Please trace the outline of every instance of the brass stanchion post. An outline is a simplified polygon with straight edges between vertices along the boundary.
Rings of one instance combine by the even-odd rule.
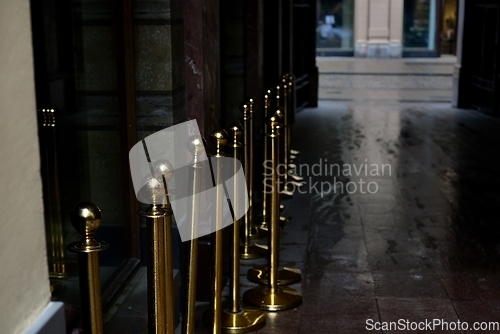
[[[162,179],[158,174],[158,177],[150,176],[141,190],[145,198],[148,198],[152,204],[144,211],[138,211],[138,215],[146,218],[146,227],[148,244],[147,265],[148,316],[148,333],[153,334],[167,333],[167,322],[166,313],[167,305],[166,284],[166,269],[165,230],[165,219],[166,211],[162,208],[162,203],[165,196],[165,190]]]
[[[289,98],[289,113],[288,111],[290,127],[288,130],[287,138],[289,142],[289,146],[290,150],[289,153],[294,156],[300,155],[300,152],[291,148],[291,129],[292,119],[295,114],[296,103],[295,96],[295,76],[291,73],[287,73],[282,76],[282,82],[286,82],[288,84]]]
[[[204,151],[204,147],[202,138],[198,136],[193,136],[188,141],[188,149],[191,153],[193,158],[190,168],[192,173],[192,178],[190,175],[190,190],[192,195],[192,199],[189,210],[192,234],[189,243],[189,252],[187,261],[186,290],[187,293],[182,322],[182,333],[193,334],[195,330],[195,314],[196,292],[197,263],[198,247],[197,233],[199,222],[199,198],[201,179],[201,171],[203,162],[200,159]]]
[[[82,309],[83,327],[85,333],[92,334],[99,334],[103,333],[102,307],[101,298],[100,272],[99,261],[99,252],[108,248],[108,243],[101,241],[94,240],[94,235],[101,224],[101,211],[94,203],[81,203],[71,211],[70,218],[72,226],[81,234],[83,240],[69,244],[67,249],[72,252],[78,253],[80,288]]]
[[[253,117],[252,113],[254,101],[248,104],[242,104],[241,109],[243,115],[244,133],[243,131],[244,145],[244,156],[243,156],[245,176],[249,197],[249,208],[244,217],[244,242],[242,246],[240,255],[242,259],[253,259],[265,256],[267,253],[266,249],[258,246],[251,242],[251,237],[260,238],[263,236],[255,231],[253,224],[253,174]]]
[[[264,220],[269,222],[268,224],[264,224],[260,227],[263,229],[273,228],[269,225],[274,214],[274,209],[272,201],[272,197],[276,191],[278,197],[277,201],[278,219],[279,225],[285,225],[289,223],[289,219],[279,216],[280,207],[281,187],[280,175],[282,172],[274,168],[271,173],[271,178],[268,177],[264,179],[265,184],[264,189],[264,199],[269,201],[267,205]],[[277,285],[284,285],[291,284],[300,280],[301,276],[300,270],[292,267],[284,267],[277,270]],[[259,265],[249,269],[247,275],[249,279],[260,284],[267,284],[269,277],[269,267],[265,265]],[[266,134],[269,134],[271,124],[275,122],[279,124],[280,134],[284,131],[280,118],[282,117],[282,110],[280,107],[277,112],[266,120]],[[280,166],[281,164],[280,158],[281,154],[278,149],[276,153],[268,147],[267,151],[267,157],[265,160],[273,165]],[[266,135],[268,138],[267,143],[276,141],[276,145],[282,149],[282,135],[276,137],[276,138]],[[273,177],[276,177],[278,183],[275,185]],[[276,233],[279,235],[279,228]],[[269,189],[271,189],[271,194],[269,194]],[[271,251],[268,245],[269,253]],[[268,183],[270,178],[271,184]],[[279,246],[277,249],[279,253]]]
[[[278,286],[279,247],[279,194],[277,190],[279,186],[279,178],[277,174],[277,170],[279,163],[279,136],[282,129],[277,117],[274,116],[269,119],[269,132],[266,133],[270,140],[271,144],[270,150],[272,155],[272,184],[274,189],[271,194],[271,210],[270,235],[268,243],[269,247],[269,278],[266,286],[260,286],[246,291],[243,296],[245,301],[262,309],[270,311],[277,311],[284,310],[296,307],[302,303],[302,297],[298,291],[283,287]]]
[[[247,186],[249,197],[248,199],[249,209],[245,217],[245,223],[248,219],[249,231],[249,235],[251,239],[260,239],[266,236],[256,225],[254,222],[253,200],[254,194],[253,195],[254,175],[254,129],[253,116],[255,105],[255,98],[250,98],[240,107],[243,114],[244,138],[244,153],[245,175],[247,182]],[[258,257],[264,256],[267,252],[262,253],[257,250]]]
[[[223,147],[227,144],[227,134],[224,130],[214,131],[211,135],[211,140],[216,149],[215,154],[211,155],[210,159],[212,160],[213,170],[213,174],[215,182],[215,186],[217,186],[215,204],[215,231],[212,238],[214,242],[212,246],[213,254],[213,263],[214,269],[212,273],[212,333],[217,334],[222,333],[222,295],[223,273],[223,212],[224,189],[223,185],[224,181],[222,175],[223,163],[223,159],[226,155],[222,151]]]
[[[264,143],[263,147],[264,157],[263,161],[264,165],[264,170],[265,172],[267,166],[268,160],[268,139],[265,133],[266,133],[267,121],[270,116],[272,105],[271,107],[273,92],[269,88],[264,96],[264,121],[263,125],[264,137]],[[266,190],[266,182],[267,178],[264,172],[263,178],[263,190],[262,213],[262,220],[260,225],[260,229],[268,233],[268,223],[269,219],[268,212],[269,211],[268,206],[269,199],[268,193]]]
[[[277,109],[282,111],[282,122],[284,125],[283,137],[282,141],[283,145],[282,161],[284,166],[283,177],[284,186],[282,199],[288,199],[292,197],[296,187],[300,187],[304,185],[301,181],[301,177],[297,177],[291,172],[296,169],[296,165],[292,163],[292,160],[290,152],[290,138],[291,120],[290,109],[291,105],[290,100],[290,90],[287,82],[283,82],[282,87],[282,99],[281,97],[282,109]]]
[[[238,182],[235,177],[234,190],[233,210],[235,217],[233,225],[233,231],[232,254],[231,258],[232,266],[231,289],[230,297],[231,307],[223,310],[222,317],[222,330],[226,333],[246,333],[258,330],[265,325],[265,315],[261,310],[247,308],[242,306],[240,300],[240,225],[240,219],[236,219],[241,208],[237,207],[239,200],[241,189],[238,188]],[[232,123],[229,129],[229,135],[232,140],[230,145],[233,149],[233,175],[237,174],[239,167],[240,151],[243,146],[239,140],[242,134],[242,129],[241,125],[237,123]]]
[[[279,177],[281,181],[279,191],[280,195],[280,199],[288,199],[293,197],[294,193],[294,188],[289,185],[287,176],[288,170],[288,165],[287,158],[286,149],[281,149],[279,159],[280,163],[280,167],[283,167],[283,169],[279,171]],[[280,106],[277,109],[275,113],[278,117],[281,124],[285,124],[285,113],[284,108]],[[286,138],[285,134],[286,132],[286,125],[283,125],[282,128],[283,135],[279,136],[279,144],[281,148],[285,148]]]
[[[168,187],[168,182],[173,176],[174,168],[170,162],[165,160],[160,160],[155,163],[154,168],[155,176],[162,178],[165,195],[163,203],[164,217],[164,235],[165,267],[165,290],[166,306],[165,310],[166,326],[166,334],[174,334],[175,330],[174,317],[174,293],[173,270],[173,262],[172,255],[173,251],[172,246],[172,217],[173,213],[170,202]]]

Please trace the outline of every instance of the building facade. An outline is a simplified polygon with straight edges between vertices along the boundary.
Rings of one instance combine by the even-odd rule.
[[[437,57],[443,54],[454,54],[457,22],[457,0],[317,0],[317,55],[322,56],[347,56],[377,58],[423,57]]]

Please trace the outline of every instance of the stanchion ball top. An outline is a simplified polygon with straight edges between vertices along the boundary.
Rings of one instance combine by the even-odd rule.
[[[187,144],[187,148],[190,153],[194,155],[196,155],[204,151],[205,150],[202,138],[198,135],[194,135],[189,138]]]
[[[157,160],[154,164],[153,166],[156,177],[162,175],[165,179],[166,181],[170,180],[173,176],[174,172],[174,168],[172,164],[167,160],[161,159],[163,160]]]
[[[228,136],[226,131],[222,129],[220,130],[213,131],[210,137],[212,142],[216,147],[218,149],[222,148],[222,147],[226,146]]]
[[[94,233],[101,225],[101,211],[99,207],[92,203],[88,202],[84,202],[79,204],[71,211],[70,216],[70,220],[73,227],[83,236]]]
[[[277,115],[280,122],[283,123],[284,117],[285,117],[284,108],[280,106],[280,108],[279,106],[275,112],[275,115]]]
[[[243,128],[240,123],[236,122],[235,122],[230,125],[228,130],[230,139],[232,139],[232,144],[229,146],[234,147],[242,147],[244,146],[240,143],[240,139],[243,134]]]
[[[243,132],[243,128],[241,124],[237,122],[235,122],[230,125],[228,130],[229,134],[230,137],[236,140],[237,140],[242,137]]]
[[[83,202],[78,205],[71,211],[70,216],[71,224],[82,237],[80,241],[69,244],[67,248],[70,252],[83,253],[99,252],[108,248],[108,243],[94,239],[94,234],[101,225],[101,210],[95,204],[88,202]]]
[[[243,103],[241,104],[240,105],[240,110],[244,115],[249,111],[250,107],[249,103]]]
[[[268,125],[272,128],[274,128],[281,127],[282,125],[279,118],[278,114],[276,114],[271,116],[270,116],[267,121],[268,121]]]

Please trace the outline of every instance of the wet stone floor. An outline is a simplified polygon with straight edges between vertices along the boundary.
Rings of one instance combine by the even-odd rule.
[[[469,333],[474,325],[495,326],[488,322],[500,322],[500,232],[498,214],[500,191],[500,121],[475,111],[454,109],[449,102],[432,102],[421,91],[431,94],[442,78],[421,87],[410,103],[389,97],[370,100],[368,91],[358,99],[354,94],[348,102],[327,97],[319,102],[319,107],[298,112],[293,130],[293,148],[302,151],[295,163],[307,183],[293,199],[285,202],[284,215],[292,217],[291,224],[283,228],[280,255],[282,264],[292,265],[302,270],[302,281],[292,286],[303,293],[303,304],[295,309],[267,314],[267,325],[258,333],[393,333],[432,332],[430,327],[410,330],[422,322],[436,322],[435,333]],[[254,286],[244,275],[249,267],[265,260],[242,262],[242,292]],[[404,330],[375,330],[374,326],[397,321],[411,327]],[[369,79],[380,81],[380,88],[386,83],[386,74]],[[451,83],[441,90],[451,96]],[[437,63],[440,72],[448,64]],[[498,328],[483,333],[500,333]],[[199,333],[209,332],[200,325]],[[346,91],[351,84],[347,78]]]

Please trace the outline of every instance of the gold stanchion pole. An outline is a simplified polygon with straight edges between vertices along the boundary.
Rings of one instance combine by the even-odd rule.
[[[270,311],[277,311],[284,310],[296,307],[302,303],[302,297],[298,291],[283,287],[278,286],[279,247],[279,195],[278,191],[279,183],[279,178],[277,174],[277,170],[279,163],[279,136],[282,129],[277,117],[274,116],[269,119],[269,130],[266,134],[269,138],[271,142],[272,166],[273,171],[272,178],[272,184],[274,188],[271,195],[271,212],[270,235],[268,243],[269,247],[269,278],[266,286],[260,286],[246,291],[243,296],[244,300],[249,303],[262,309]]]
[[[248,223],[249,229],[249,235],[251,239],[260,239],[266,237],[266,234],[259,229],[254,222],[253,215],[253,196],[254,174],[254,131],[253,114],[255,106],[255,98],[249,98],[248,101],[241,106],[241,110],[243,115],[244,139],[244,153],[245,175],[247,182],[247,186],[249,197],[249,209],[245,217],[245,224]],[[267,251],[263,253],[257,249],[256,254],[259,254],[259,257],[266,255]]]
[[[244,133],[243,131],[244,139],[244,156],[243,156],[245,176],[249,197],[249,208],[244,217],[244,242],[242,246],[240,255],[242,259],[253,259],[262,257],[267,254],[267,250],[252,243],[250,239],[253,237],[256,238],[262,238],[262,235],[255,231],[253,224],[253,174],[253,117],[252,113],[254,101],[253,100],[248,104],[242,104],[241,109],[243,115]]]
[[[165,290],[166,306],[165,310],[166,326],[166,334],[174,334],[175,330],[174,317],[174,293],[173,270],[173,262],[172,255],[173,251],[172,246],[172,217],[173,213],[170,202],[167,182],[173,177],[174,168],[170,162],[165,160],[160,160],[155,163],[154,168],[155,176],[162,178],[165,195],[163,203],[164,217],[164,235],[165,267]]]
[[[269,201],[266,208],[266,212],[265,221],[271,222],[274,213],[274,209],[272,201],[272,196],[276,191],[278,198],[278,219],[279,225],[285,225],[289,224],[289,219],[279,216],[281,191],[281,183],[279,174],[283,173],[276,169],[272,169],[271,185],[269,182],[269,178],[265,179],[264,194],[264,199]],[[277,270],[277,285],[288,285],[301,280],[301,273],[299,269],[288,267],[284,267]],[[265,265],[258,266],[255,266],[249,269],[247,275],[250,280],[260,284],[267,284],[269,277],[269,267]],[[280,120],[282,113],[281,107],[275,114],[266,120],[266,133],[269,133],[272,122],[278,122],[280,131],[281,134],[284,130]],[[281,163],[280,159],[281,155],[278,150],[277,156],[274,156],[275,153],[268,148],[266,151],[268,154],[265,160],[279,167]],[[275,139],[268,135],[266,135],[268,138],[268,146],[270,141],[276,141],[278,146],[282,148],[282,135],[281,135]],[[275,186],[273,177],[276,176],[278,184]],[[269,223],[261,226],[262,229],[269,227]],[[269,190],[271,188],[271,196],[269,196]],[[275,256],[279,258],[279,254]],[[279,229],[277,233],[279,236]],[[277,250],[279,253],[279,248]]]
[[[282,104],[282,108],[281,110],[283,114],[281,122],[284,126],[284,130],[282,142],[284,144],[280,147],[283,147],[282,154],[282,160],[284,167],[284,171],[283,179],[284,185],[283,189],[285,194],[290,193],[293,197],[294,188],[289,182],[290,180],[288,175],[290,167],[289,164],[290,164],[289,143],[288,136],[290,127],[288,113],[289,106],[288,95],[288,87],[286,83],[283,83],[282,86],[283,95]]]
[[[141,190],[144,194],[144,197],[150,199],[151,205],[145,210],[138,211],[138,215],[146,218],[146,225],[148,245],[147,264],[148,315],[148,333],[152,334],[167,333],[167,322],[166,313],[167,305],[166,284],[166,260],[165,256],[166,252],[165,247],[165,218],[166,212],[162,207],[163,198],[165,197],[165,189],[161,177],[150,176]]]
[[[288,189],[292,188],[291,185],[295,186],[300,187],[304,185],[302,176],[297,175],[296,170],[296,166],[293,161],[300,152],[291,149],[291,138],[292,118],[294,113],[295,103],[294,92],[295,88],[293,80],[293,75],[289,74],[284,74],[282,77],[283,84],[287,84],[286,94],[285,101],[285,125],[286,131],[285,136],[286,152],[288,152],[289,160],[286,165],[288,169],[286,176],[287,180]]]
[[[279,191],[280,195],[280,199],[289,199],[293,197],[294,193],[294,188],[289,185],[287,176],[288,170],[288,165],[287,158],[286,149],[280,151],[279,161],[280,161],[280,167],[284,167],[279,172],[279,177],[282,183],[280,183],[280,187]],[[281,124],[285,124],[285,115],[284,108],[280,106],[277,109],[275,113],[278,117]],[[287,126],[283,125],[283,134],[279,138],[279,143],[281,148],[285,147],[286,140],[286,136],[284,135],[286,132],[286,127]]]
[[[182,322],[182,333],[193,334],[195,330],[195,314],[196,292],[197,263],[198,249],[198,237],[197,233],[199,222],[199,198],[201,179],[201,171],[203,163],[200,159],[204,149],[203,141],[201,137],[197,136],[193,136],[188,141],[188,149],[191,153],[193,157],[191,168],[192,175],[189,180],[192,197],[189,210],[192,234],[189,243],[189,251],[186,269],[186,291],[187,293]]]
[[[289,122],[290,126],[288,130],[287,138],[289,142],[289,146],[290,151],[289,152],[292,156],[296,156],[300,154],[300,152],[291,148],[291,130],[292,118],[295,113],[296,104],[295,95],[295,76],[291,73],[287,73],[282,76],[282,82],[286,83],[288,84],[289,100],[289,113],[288,111],[289,118]]]
[[[72,226],[81,234],[83,240],[69,244],[67,249],[72,252],[78,253],[79,271],[83,329],[85,333],[92,334],[99,334],[103,333],[100,275],[99,258],[99,252],[108,248],[108,243],[101,241],[94,240],[94,235],[101,224],[101,211],[94,203],[81,203],[71,211],[70,218]]]
[[[264,133],[264,143],[263,147],[264,155],[264,168],[266,171],[266,164],[269,162],[268,157],[268,139],[266,135],[267,120],[271,116],[272,100],[273,92],[269,88],[264,96],[264,121],[263,125]],[[262,215],[262,220],[260,225],[260,229],[268,233],[268,223],[269,219],[268,214],[268,203],[269,199],[268,193],[266,190],[266,182],[267,178],[263,174],[263,188]]]
[[[238,182],[235,177],[233,199],[233,210],[235,217],[233,225],[233,231],[232,254],[231,258],[232,266],[231,289],[230,300],[231,304],[230,308],[224,309],[222,316],[222,329],[224,333],[247,333],[255,331],[261,328],[265,325],[265,315],[261,310],[247,308],[242,306],[240,300],[240,225],[240,220],[235,218],[241,209],[238,206],[241,189],[238,188]],[[243,146],[239,140],[242,134],[242,126],[237,123],[232,123],[229,129],[229,136],[232,141],[230,145],[233,149],[233,175],[237,174],[239,168],[240,152]]]
[[[222,151],[223,147],[227,145],[227,134],[225,130],[218,130],[211,133],[211,140],[216,149],[215,154],[211,155],[210,159],[212,160],[213,170],[213,174],[215,182],[215,186],[217,186],[215,204],[215,231],[212,236],[214,241],[212,246],[213,254],[213,263],[214,269],[212,273],[212,333],[217,334],[222,333],[222,295],[223,273],[223,223],[224,189],[223,185],[224,181],[222,176],[223,174],[223,159],[226,155]]]
[[[284,158],[284,150],[280,150],[280,155],[279,159],[280,163],[279,166],[284,167],[282,171],[281,168],[278,175],[281,181],[280,182],[279,196],[280,200],[280,210],[282,207],[281,200],[285,199],[289,199],[293,197],[294,193],[294,188],[289,186],[287,188],[288,183],[286,177],[287,172],[285,164],[281,164]],[[282,125],[285,118],[284,107],[278,107],[275,113],[276,116],[278,116],[279,121]],[[279,220],[280,218],[280,226],[285,226],[290,224],[290,217],[285,217],[280,215]],[[284,147],[284,142],[285,136],[281,134],[279,141],[280,148]],[[283,132],[287,129],[283,126]]]
[[[292,163],[290,151],[290,131],[291,127],[290,106],[290,90],[288,84],[283,82],[282,87],[282,100],[281,98],[282,108],[278,106],[278,111],[282,113],[280,116],[284,127],[283,138],[282,140],[283,146],[282,160],[284,168],[283,175],[283,179],[284,185],[282,195],[282,199],[290,199],[293,195],[294,191],[296,187],[302,187],[305,183],[299,182],[302,178],[294,176],[293,171],[296,167],[296,165]]]

